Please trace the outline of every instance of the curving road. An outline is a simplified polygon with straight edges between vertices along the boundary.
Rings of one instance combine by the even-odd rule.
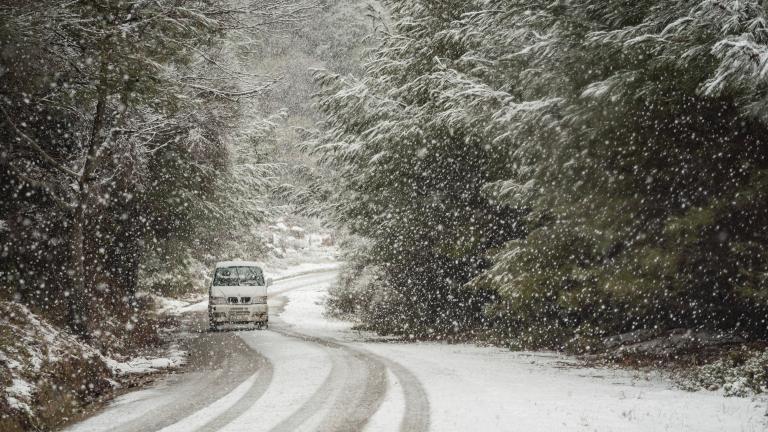
[[[166,432],[323,431],[512,431],[516,432],[627,431],[751,432],[768,430],[766,399],[726,398],[715,392],[683,392],[659,375],[606,368],[585,368],[572,358],[548,352],[513,352],[499,348],[433,343],[406,343],[388,340],[354,330],[351,324],[323,317],[322,302],[336,272],[308,274],[277,282],[270,291],[271,321],[269,330],[206,333],[206,313],[194,315],[187,345],[190,354],[188,366],[148,388],[120,396],[98,414],[68,429],[72,432],[109,431],[129,432],[162,431]]]
[[[280,316],[287,301],[285,294],[309,286],[326,285],[337,276],[334,271],[304,275],[276,282],[270,294],[271,316],[269,330],[234,331],[206,333],[207,317],[204,312],[197,312],[193,322],[197,330],[188,342],[189,362],[183,373],[171,375],[149,388],[119,397],[106,410],[66,430],[73,432],[104,431],[134,432],[157,431],[170,432],[211,431],[362,431],[380,409],[392,385],[392,376],[403,385],[404,400],[399,431],[427,431],[429,424],[429,408],[426,395],[419,381],[406,369],[395,362],[331,337],[300,330],[282,320]]]

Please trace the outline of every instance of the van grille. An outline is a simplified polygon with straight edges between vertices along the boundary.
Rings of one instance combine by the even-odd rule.
[[[227,301],[228,301],[229,304],[239,304],[238,297],[228,297]]]

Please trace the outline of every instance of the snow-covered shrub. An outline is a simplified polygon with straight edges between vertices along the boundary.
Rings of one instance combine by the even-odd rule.
[[[139,287],[141,291],[164,296],[175,297],[194,292],[203,292],[205,279],[195,272],[188,266],[181,266],[171,265],[160,271],[155,271],[148,273],[141,279]]]
[[[196,259],[191,251],[187,250],[177,251],[176,246],[184,249],[184,243],[169,242],[168,246],[157,251],[150,252],[145,255],[138,280],[138,290],[145,293],[171,297],[178,297],[192,293],[202,293],[206,292],[211,279],[211,271],[215,257],[208,255],[205,260]],[[209,250],[210,253],[221,252],[224,247],[223,245],[215,250]]]
[[[347,262],[341,269],[338,281],[330,287],[326,304],[328,312],[335,317],[368,323],[368,318],[375,308],[378,301],[377,293],[381,292],[380,285],[380,272],[372,266],[362,266],[355,262]]]
[[[396,334],[410,337],[436,339],[454,338],[459,335],[466,336],[466,332],[482,327],[471,320],[478,319],[482,305],[467,297],[469,293],[456,284],[442,292],[430,292],[424,284],[402,284],[403,278],[394,277],[381,268],[369,262],[348,260],[342,270],[338,283],[330,288],[326,307],[331,315],[355,321],[364,327],[385,334]],[[423,276],[417,274],[412,277],[418,282]]]
[[[106,312],[101,310],[94,310],[94,319],[90,326],[92,335],[88,343],[103,354],[113,356],[126,356],[158,347],[162,344],[161,331],[168,328],[173,328],[173,321],[168,321],[163,317],[158,317],[153,313],[154,302],[151,297],[140,296],[134,300],[134,307]]]
[[[725,357],[709,364],[691,369],[681,373],[675,378],[680,386],[689,390],[707,389],[712,390],[722,389],[725,395],[745,397],[768,392],[768,350],[756,351],[745,350],[730,353]]]

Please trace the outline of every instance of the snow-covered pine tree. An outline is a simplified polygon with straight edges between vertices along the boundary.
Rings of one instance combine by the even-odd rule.
[[[516,147],[521,176],[497,185],[497,191],[524,191],[510,196],[510,203],[533,202],[527,239],[511,242],[495,259],[495,267],[476,282],[477,286],[495,286],[505,299],[493,310],[506,319],[505,333],[527,345],[562,347],[570,341],[575,349],[596,346],[596,337],[642,328],[660,331],[679,327],[746,332],[753,337],[765,337],[768,300],[766,243],[768,147],[764,114],[767,29],[765,8],[758,1],[663,1],[613,2],[596,0],[577,2],[495,2],[489,9],[506,12],[507,20],[492,20],[492,33],[509,35],[509,56],[526,64],[519,77],[527,88],[544,89],[545,98],[558,101],[551,129],[517,134],[525,128],[513,121],[510,136],[528,144]]]
[[[464,78],[464,55],[470,49],[463,41],[444,33],[469,10],[466,2],[415,2],[391,1],[395,32],[383,38],[371,59],[361,80],[318,73],[318,81],[325,87],[318,106],[327,116],[327,134],[320,149],[341,172],[336,199],[339,219],[355,233],[369,240],[366,260],[384,273],[383,284],[365,317],[368,324],[380,330],[423,336],[441,336],[474,328],[482,319],[480,312],[488,298],[481,293],[464,290],[463,285],[486,267],[484,256],[487,250],[519,235],[517,210],[498,204],[481,191],[486,184],[507,174],[507,152],[494,146],[474,120],[489,115],[489,108],[481,104],[464,106],[453,96],[465,92],[480,92],[493,99],[493,87],[477,85]]]
[[[325,149],[347,178],[338,197],[342,218],[357,232],[372,239],[369,262],[382,265],[384,290],[377,303],[397,305],[380,316],[404,310],[409,324],[421,325],[414,317],[431,316],[417,300],[439,303],[422,291],[403,288],[413,281],[421,289],[440,287],[435,293],[456,293],[421,275],[445,275],[439,257],[476,259],[488,250],[496,265],[473,280],[474,288],[498,293],[501,298],[485,311],[503,337],[530,346],[593,348],[602,336],[642,328],[661,330],[683,327],[745,332],[755,337],[765,337],[768,260],[763,250],[767,239],[765,111],[766,13],[760,1],[613,2],[601,0],[570,2],[496,0],[471,2],[390,2],[396,24],[393,34],[386,37],[361,80],[321,75],[327,89],[320,106],[330,117]],[[510,241],[503,249],[467,248],[460,232],[521,225],[519,216],[525,215],[525,237]],[[512,212],[497,219],[461,218],[457,209],[479,208],[445,197],[474,196]],[[479,176],[452,177],[449,165],[459,160]]]

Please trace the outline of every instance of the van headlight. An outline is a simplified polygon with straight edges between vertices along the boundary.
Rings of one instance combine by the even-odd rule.
[[[209,302],[212,305],[226,304],[226,297],[210,297]]]

